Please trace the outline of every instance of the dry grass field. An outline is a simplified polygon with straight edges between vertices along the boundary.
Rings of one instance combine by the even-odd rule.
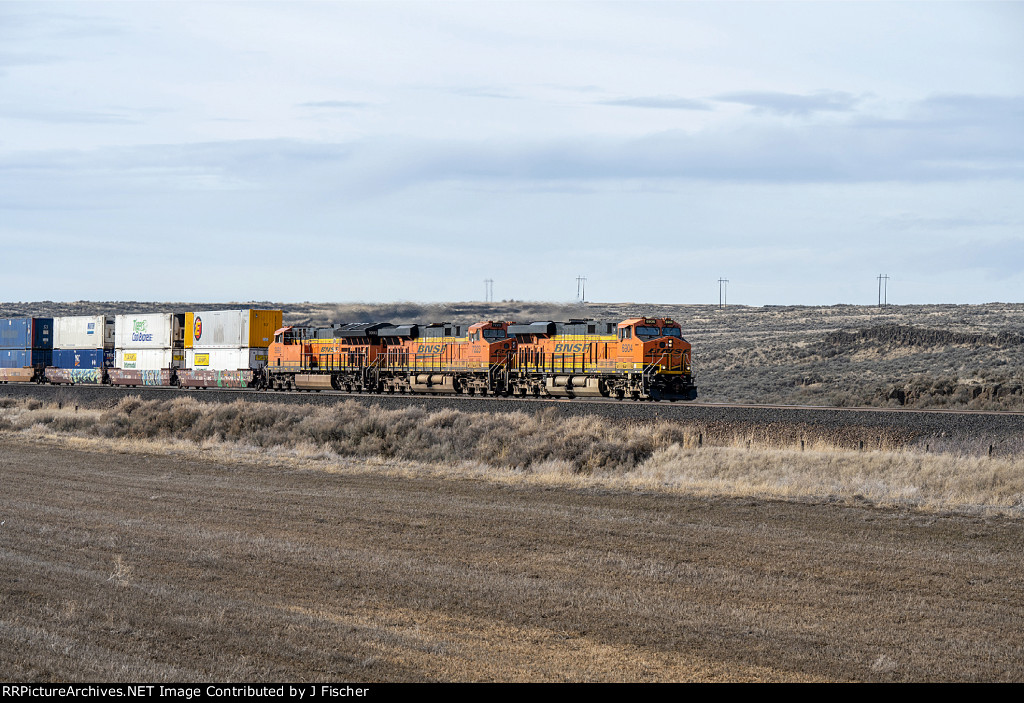
[[[411,406],[390,410],[350,400],[323,407],[245,400],[223,403],[186,397],[171,399],[130,395],[111,406],[81,407],[31,399],[0,398],[0,430],[31,441],[57,435],[104,443],[118,451],[126,446],[176,452],[216,451],[225,461],[270,456],[298,459],[330,471],[353,460],[392,462],[449,477],[475,477],[568,486],[598,486],[695,495],[738,496],[784,499],[868,502],[878,505],[1024,517],[1024,459],[1017,444],[1006,444],[996,456],[964,452],[952,436],[944,449],[928,451],[899,429],[871,428],[863,433],[871,448],[858,451],[857,428],[791,428],[777,423],[753,432],[744,425],[659,420],[630,422],[595,416],[563,417],[552,407],[536,412],[472,412]]]
[[[65,315],[256,306],[284,309],[287,324],[372,321],[413,322],[445,321],[471,323],[482,319],[533,320],[585,317],[618,321],[636,315],[668,315],[682,323],[684,335],[693,345],[694,372],[702,401],[859,406],[1024,410],[1024,304],[871,306],[729,306],[589,303],[585,305],[521,302],[427,304],[411,303],[378,304],[278,303],[263,301],[242,303],[46,302],[0,304],[0,317],[22,315]]]
[[[315,680],[406,681],[1017,681],[1024,680],[1023,521],[841,504],[695,496],[596,486],[450,478],[417,471],[406,463],[355,459],[316,466],[265,452],[255,459],[222,460],[216,451],[174,452],[158,445],[67,437],[31,440],[9,433],[0,438],[0,670],[8,680],[234,681]]]

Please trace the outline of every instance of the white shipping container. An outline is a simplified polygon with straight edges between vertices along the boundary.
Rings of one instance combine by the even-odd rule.
[[[266,366],[268,357],[268,350],[264,348],[239,348],[231,349],[211,347],[206,348],[186,349],[186,368],[197,370],[227,370],[258,369]]]
[[[121,369],[144,370],[157,370],[184,367],[185,359],[185,349],[117,349],[115,353],[115,367]]]
[[[186,321],[187,328],[186,348],[231,348],[235,349],[264,347],[273,342],[273,332],[281,323],[281,311],[246,309],[240,310],[199,311],[187,314]]]
[[[164,349],[184,346],[184,314],[152,313],[154,314],[129,314],[117,315],[115,319],[115,348],[128,350],[139,349]]]
[[[99,349],[113,349],[115,333],[114,326],[114,316],[67,316],[54,318],[53,348],[70,350]]]

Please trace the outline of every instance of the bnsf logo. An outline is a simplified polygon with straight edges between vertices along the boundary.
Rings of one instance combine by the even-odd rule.
[[[446,345],[444,344],[418,344],[416,352],[418,354],[438,354],[442,353]]]
[[[554,353],[584,353],[589,351],[590,343],[557,343],[554,349]]]
[[[200,340],[202,333],[202,322],[200,317],[196,315],[194,325],[194,340]]]

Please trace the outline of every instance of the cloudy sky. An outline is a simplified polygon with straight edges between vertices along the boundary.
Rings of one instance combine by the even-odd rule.
[[[1021,301],[1024,293],[1024,2],[881,2],[9,2],[0,0],[0,299],[111,300],[445,301],[482,299],[488,277],[497,299],[573,301],[579,275],[586,275],[589,300],[676,303],[717,302],[720,276],[729,278],[729,302],[755,304],[873,303],[880,273],[889,274],[889,300],[896,303]]]

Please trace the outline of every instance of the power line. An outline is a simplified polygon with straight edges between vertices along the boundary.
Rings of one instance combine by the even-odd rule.
[[[729,282],[729,279],[720,278],[718,279],[719,285],[719,292],[720,296],[719,303],[719,307],[722,308],[727,307],[727,286]]]
[[[485,286],[485,302],[493,302],[493,279],[488,278],[484,280]]]
[[[887,283],[890,277],[886,274],[879,274],[877,278],[879,287],[878,296],[878,306],[880,309],[883,305],[887,305]]]

